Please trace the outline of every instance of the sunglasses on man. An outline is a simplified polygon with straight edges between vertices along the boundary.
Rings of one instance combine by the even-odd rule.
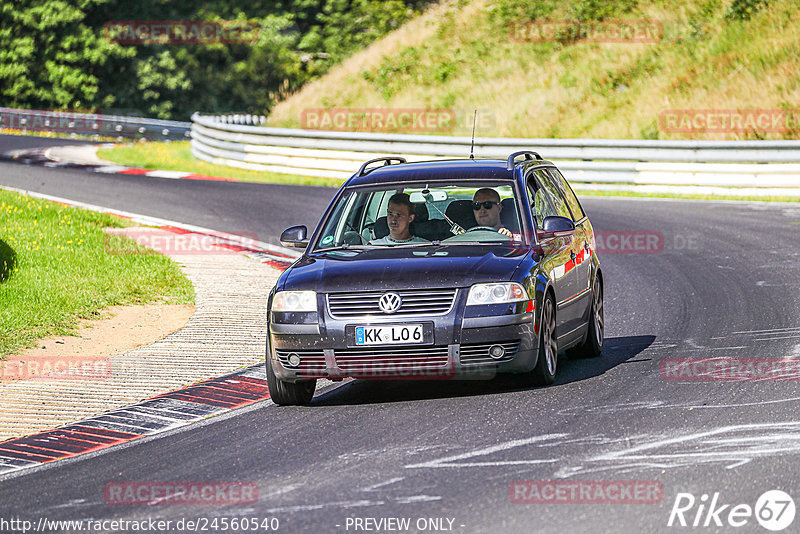
[[[478,211],[482,207],[487,210],[491,209],[493,205],[501,203],[494,201],[483,201],[481,202],[472,202],[472,207],[474,211]]]

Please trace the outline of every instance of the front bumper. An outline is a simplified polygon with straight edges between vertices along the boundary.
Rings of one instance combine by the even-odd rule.
[[[284,381],[294,382],[316,378],[340,379],[345,378],[434,380],[457,379],[490,379],[498,373],[524,373],[534,368],[538,351],[538,336],[534,329],[534,313],[526,303],[474,307],[466,308],[466,291],[459,291],[451,308],[445,315],[388,315],[341,318],[333,317],[324,305],[322,314],[270,314],[268,358],[277,377]],[[373,326],[423,323],[426,334],[424,344],[407,345],[356,346],[353,334],[354,326]],[[503,346],[503,355],[498,358],[490,357],[489,348],[495,345]],[[300,364],[290,365],[291,355],[299,357]]]

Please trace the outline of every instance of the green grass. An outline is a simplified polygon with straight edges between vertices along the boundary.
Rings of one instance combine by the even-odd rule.
[[[231,178],[241,181],[264,183],[277,183],[307,185],[340,186],[343,180],[266,172],[252,171],[213,164],[197,159],[191,154],[189,142],[150,142],[128,145],[119,145],[109,149],[103,148],[98,151],[98,157],[118,164],[157,170],[170,170],[195,173],[211,176]]]
[[[30,346],[37,340],[48,336],[75,334],[78,319],[98,318],[100,310],[117,305],[140,304],[166,301],[172,304],[191,304],[194,300],[194,291],[190,282],[169,258],[155,254],[112,254],[106,252],[107,235],[102,228],[123,226],[126,221],[109,215],[73,208],[0,189],[0,358]]]

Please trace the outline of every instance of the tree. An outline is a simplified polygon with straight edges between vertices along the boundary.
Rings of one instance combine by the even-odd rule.
[[[101,77],[110,58],[131,58],[134,53],[115,43],[107,41],[94,29],[85,24],[86,10],[110,0],[23,0],[15,3],[4,2],[0,6],[0,95],[5,105],[26,108],[79,109],[93,108],[99,105]]]
[[[405,22],[430,0],[388,0],[380,2],[365,0],[207,0],[201,3],[169,0],[20,0],[0,3],[0,97],[5,105],[24,108],[87,109],[186,120],[193,111],[267,113],[276,101],[321,74],[337,62]],[[105,26],[114,21],[142,21],[250,21],[259,25],[258,38],[253,43],[155,44],[123,44],[112,39]]]

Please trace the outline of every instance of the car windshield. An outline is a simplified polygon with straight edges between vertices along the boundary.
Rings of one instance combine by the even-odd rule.
[[[314,250],[324,250],[336,248],[365,248],[411,246],[425,246],[434,242],[438,244],[517,243],[523,240],[514,187],[507,182],[487,182],[443,183],[437,182],[406,185],[348,189],[341,196],[325,222]]]

